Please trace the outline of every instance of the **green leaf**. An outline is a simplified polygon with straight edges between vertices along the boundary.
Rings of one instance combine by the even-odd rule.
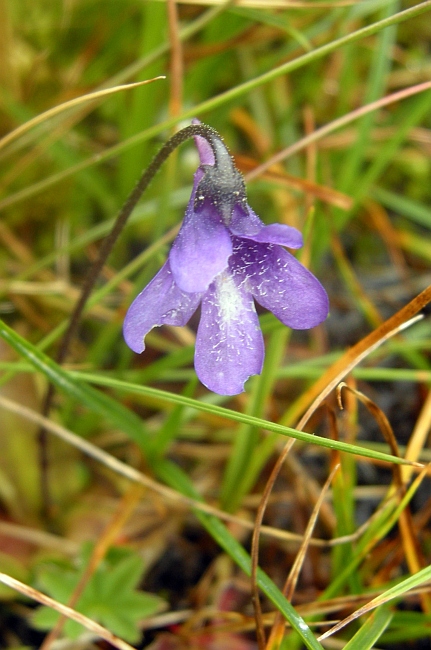
[[[78,611],[103,625],[113,633],[132,643],[140,638],[139,622],[165,608],[165,602],[157,596],[136,590],[137,585],[141,579],[144,567],[142,559],[131,551],[119,554],[113,549],[101,563],[89,580],[75,608]],[[80,568],[58,564],[50,564],[40,567],[38,574],[38,582],[49,595],[63,604],[67,604],[82,577],[88,557],[88,547],[84,546],[81,552]],[[47,607],[42,607],[34,613],[33,624],[40,629],[49,629],[56,623],[59,617],[58,613]],[[77,638],[84,629],[74,621],[68,621],[65,626],[65,633],[71,638]]]
[[[113,568],[111,572],[106,574],[106,577],[104,581],[104,592],[107,597],[111,596],[113,599],[120,591],[125,594],[136,588],[143,572],[143,561],[138,555],[130,555]]]

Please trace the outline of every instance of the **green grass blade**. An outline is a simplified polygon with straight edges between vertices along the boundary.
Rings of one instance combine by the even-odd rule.
[[[153,127],[131,137],[127,140],[108,149],[104,152],[91,157],[72,167],[27,187],[6,198],[0,202],[0,207],[4,208],[26,199],[46,189],[95,164],[101,163],[171,128],[181,121],[203,115],[216,108],[222,106],[271,81],[318,60],[344,46],[377,33],[381,30],[413,18],[431,10],[431,0],[427,0],[420,4],[400,12],[395,15],[372,24],[340,38],[330,42],[278,67],[203,102],[183,112],[180,116],[169,119]]]
[[[404,459],[370,449],[365,446],[355,445],[320,437],[256,417],[202,401],[198,401],[190,398],[151,387],[133,384],[110,377],[81,372],[72,372],[73,376],[87,382],[111,387],[121,391],[150,396],[164,402],[184,405],[199,411],[210,413],[233,421],[251,425],[285,436],[294,438],[310,444],[314,444],[329,449],[336,449],[343,452],[352,453],[362,457],[372,458],[395,464],[410,464]],[[2,328],[0,328],[0,335],[2,335]]]
[[[0,336],[59,388],[68,393],[70,397],[77,399],[100,414],[110,418],[123,431],[130,432],[131,437],[142,445],[142,422],[136,415],[105,395],[82,385],[82,381],[111,387],[117,390],[150,396],[163,402],[179,404],[205,412],[217,415],[233,421],[264,429],[311,444],[395,464],[410,464],[404,459],[358,445],[354,445],[317,436],[246,414],[237,412],[220,406],[147,386],[138,385],[105,376],[81,372],[67,372],[47,356],[15,332],[0,320]]]
[[[370,606],[377,607],[385,603],[401,598],[410,591],[420,587],[431,580],[431,566],[427,566],[414,574],[402,580],[394,586],[388,589],[368,603],[364,608],[365,609],[369,610]]]
[[[376,186],[371,191],[371,196],[388,208],[417,224],[425,227],[431,230],[431,212],[428,206],[420,203],[410,198],[396,194],[384,188]]]
[[[364,197],[369,190],[370,186],[379,178],[391,162],[396,156],[401,146],[412,129],[429,113],[431,105],[431,92],[428,91],[412,99],[408,109],[402,117],[397,120],[397,127],[394,134],[380,149],[379,154],[365,172],[356,183],[354,195],[356,200],[359,201]]]
[[[363,104],[374,102],[381,97],[385,89],[385,84],[391,61],[391,54],[396,35],[396,25],[390,27],[380,32],[373,54],[367,86]],[[354,192],[360,170],[369,141],[372,127],[376,118],[375,112],[362,117],[359,123],[357,136],[353,147],[347,151],[341,170],[340,189],[347,193]],[[389,17],[395,14],[395,9],[399,4],[398,0],[389,5],[382,13]]]
[[[146,435],[144,423],[139,417],[116,401],[92,387],[84,385],[75,378],[71,378],[70,374],[38,349],[0,321],[0,336],[19,354],[25,358],[36,368],[46,376],[55,386],[69,397],[86,406],[101,417],[105,418],[136,441],[145,452],[146,445]]]
[[[344,650],[371,650],[374,646],[375,642],[379,639],[393,618],[393,613],[384,608],[380,608],[372,614],[361,628],[344,647]]]
[[[139,418],[117,402],[88,386],[83,386],[80,381],[69,377],[69,373],[61,368],[37,349],[0,321],[0,335],[20,354],[26,358],[51,381],[64,392],[110,420],[134,439],[145,449],[149,443],[145,441],[143,425]],[[321,646],[303,620],[270,579],[263,572],[259,572],[258,585],[300,635],[309,650],[321,650]],[[213,537],[247,575],[251,575],[251,561],[249,555],[219,520],[201,513],[195,514]],[[162,460],[156,469],[158,475],[164,478],[170,485],[195,498],[199,497],[185,474],[170,464],[166,465]]]

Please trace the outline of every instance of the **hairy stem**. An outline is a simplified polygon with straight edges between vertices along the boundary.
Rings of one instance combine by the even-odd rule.
[[[218,159],[219,151],[216,144],[221,142],[221,136],[212,128],[203,124],[193,124],[174,134],[162,147],[144,172],[122,207],[116,219],[111,231],[103,241],[101,245],[98,257],[93,264],[85,279],[80,296],[71,315],[69,323],[60,344],[56,357],[57,364],[63,363],[69,351],[71,343],[77,332],[85,306],[103,267],[107,260],[128,219],[148,186],[162,165],[173,151],[186,140],[195,136],[200,136],[206,139],[213,150],[216,163]],[[48,478],[49,460],[48,456],[47,433],[45,428],[41,428],[38,433],[39,451],[39,459],[41,474],[41,492],[43,515],[48,519],[51,508],[51,502]],[[43,402],[42,413],[45,417],[49,414],[52,404],[55,391],[54,385],[50,382]]]

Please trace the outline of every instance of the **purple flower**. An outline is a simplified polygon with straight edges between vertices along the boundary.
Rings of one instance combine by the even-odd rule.
[[[129,309],[124,322],[124,338],[130,348],[139,354],[145,349],[144,338],[153,327],[164,325],[184,326],[201,304],[201,317],[197,332],[195,351],[195,369],[200,380],[210,390],[223,395],[234,395],[243,391],[245,382],[250,376],[261,373],[264,356],[264,344],[254,302],[269,310],[284,324],[294,329],[309,329],[322,322],[328,315],[328,300],[326,292],[318,280],[283,247],[294,249],[302,247],[302,234],[294,228],[280,224],[264,225],[247,203],[243,181],[220,137],[215,136],[208,141],[204,137],[195,136],[201,163],[195,174],[192,193],[179,234],[173,243],[168,259],[159,272],[136,298]]]

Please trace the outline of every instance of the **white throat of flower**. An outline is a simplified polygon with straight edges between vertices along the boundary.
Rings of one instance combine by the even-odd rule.
[[[221,327],[240,322],[241,321],[245,306],[240,292],[234,281],[232,275],[225,271],[218,275],[215,279],[217,302],[218,303],[221,317]]]

